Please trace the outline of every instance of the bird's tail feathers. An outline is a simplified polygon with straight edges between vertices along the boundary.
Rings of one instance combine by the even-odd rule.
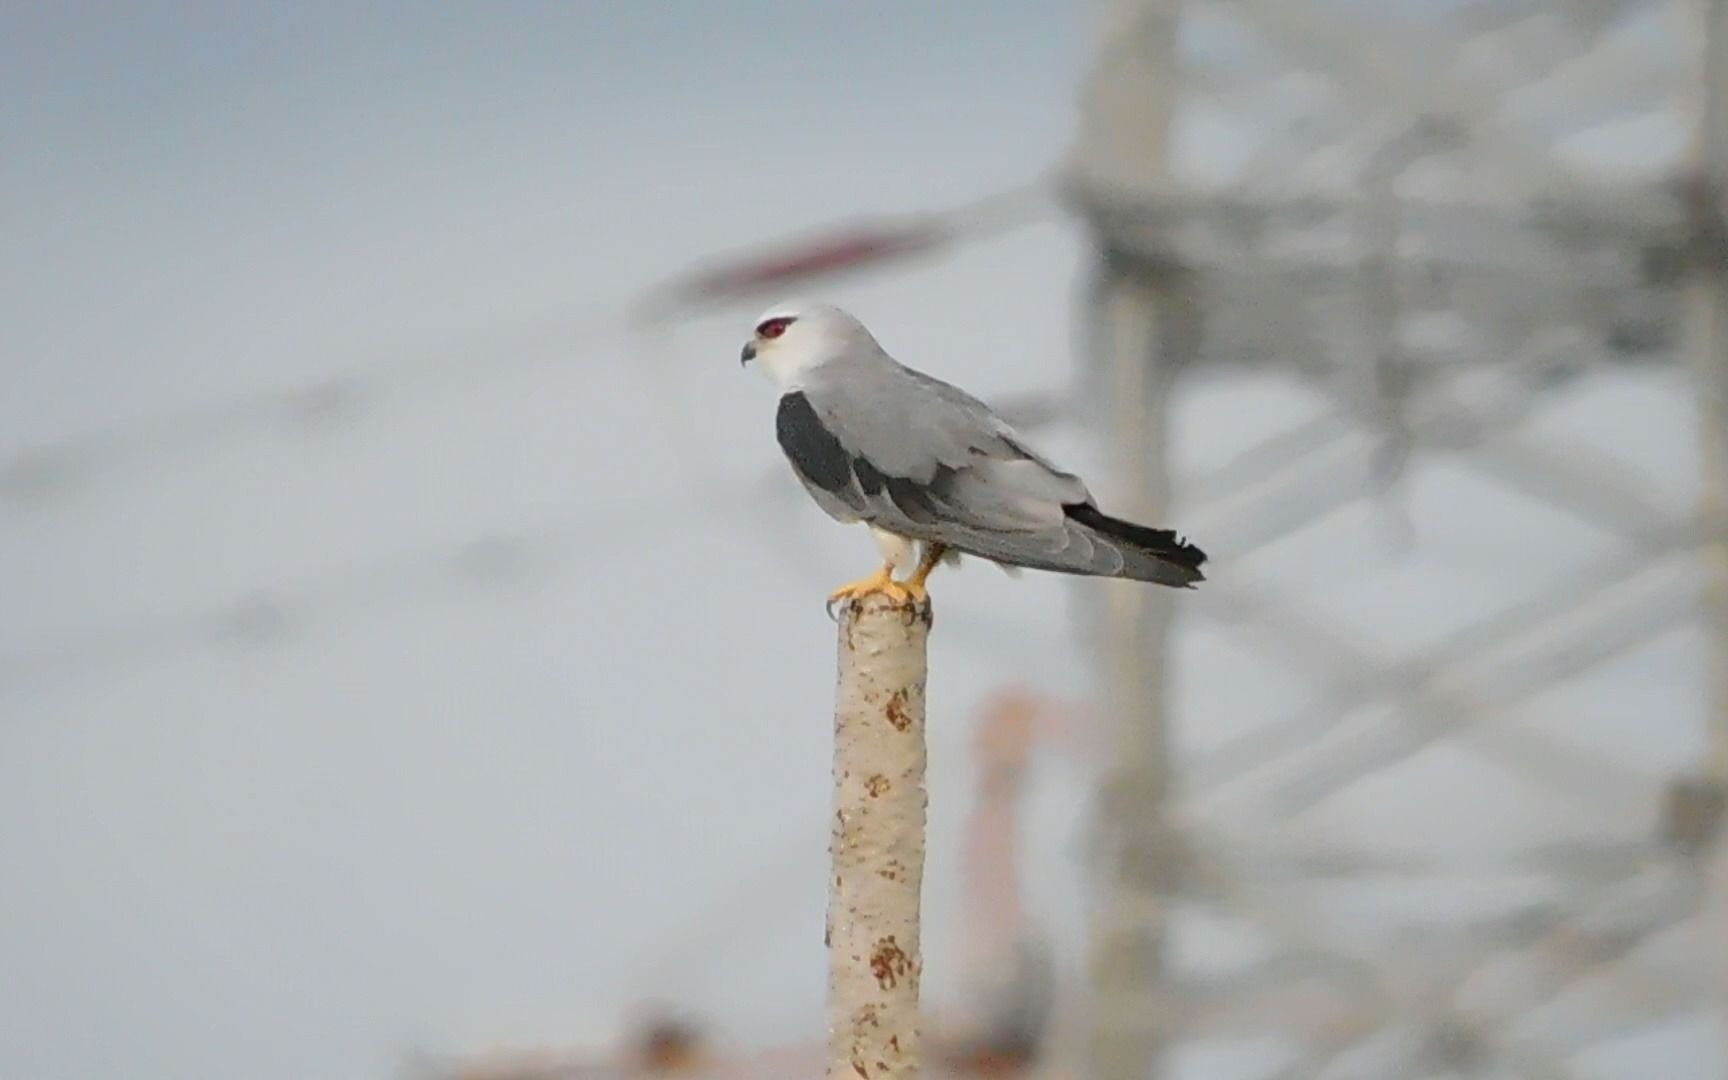
[[[1065,505],[1065,514],[1072,521],[1123,547],[1125,556],[1138,555],[1125,561],[1124,576],[1187,587],[1205,579],[1201,567],[1207,560],[1206,554],[1197,546],[1189,543],[1172,530],[1157,529],[1109,516],[1090,503]]]

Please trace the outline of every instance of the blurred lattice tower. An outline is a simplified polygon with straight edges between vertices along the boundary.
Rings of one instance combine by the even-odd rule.
[[[1285,1076],[1466,1074],[1563,1076],[1606,1042],[1637,1037],[1640,1059],[1697,1064],[1674,1019],[1720,1011],[1720,919],[1703,933],[1701,856],[1714,845],[1728,754],[1717,687],[1692,687],[1704,708],[1624,716],[1623,749],[1571,733],[1552,707],[1603,667],[1697,620],[1699,584],[1720,597],[1722,528],[1708,493],[1725,482],[1716,416],[1704,409],[1703,513],[1630,472],[1611,424],[1583,436],[1544,423],[1558,398],[1616,369],[1693,382],[1719,402],[1728,312],[1722,220],[1723,61],[1724,5],[1714,0],[1580,0],[1378,3],[1361,0],[1119,0],[1109,5],[1067,194],[1098,245],[1083,327],[1092,348],[1087,391],[1098,429],[1110,432],[1118,495],[1188,529],[1216,554],[1213,582],[1179,605],[1191,630],[1223,636],[1267,668],[1297,668],[1320,687],[1303,708],[1190,758],[1174,755],[1161,708],[1168,601],[1098,592],[1093,610],[1118,718],[1100,798],[1105,887],[1093,939],[1092,1075],[1148,1075],[1178,1042],[1247,1035],[1275,1037]],[[1480,586],[1494,601],[1415,646],[1396,647],[1382,628],[1335,616],[1352,567],[1327,566],[1332,579],[1264,575],[1257,557],[1380,493],[1398,498],[1438,463],[1605,539],[1608,555],[1566,572]],[[1178,491],[1179,510],[1165,508],[1167,415],[1183,388],[1246,367],[1297,378],[1325,408]],[[1517,808],[1477,843],[1428,844],[1447,829],[1448,795],[1466,820],[1484,798]],[[1639,746],[1660,738],[1692,759],[1651,773]],[[1728,641],[1718,600],[1703,610],[1714,654]],[[1495,543],[1509,557],[1530,539],[1509,531]],[[1224,935],[1229,951],[1194,945]]]

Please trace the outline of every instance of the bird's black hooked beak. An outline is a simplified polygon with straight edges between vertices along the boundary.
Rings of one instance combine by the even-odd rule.
[[[752,341],[744,345],[741,354],[740,365],[743,366],[754,360],[757,354],[755,343]]]

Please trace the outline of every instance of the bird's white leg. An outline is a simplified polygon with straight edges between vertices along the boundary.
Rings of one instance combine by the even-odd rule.
[[[915,561],[915,542],[870,525],[870,530],[891,576],[913,565]]]
[[[895,572],[913,561],[916,545],[911,541],[871,526],[870,530],[883,557],[883,564],[875,574],[843,586],[831,593],[828,602],[829,607],[843,600],[853,600],[868,594],[884,594],[898,603],[923,599],[922,587],[914,588],[895,579]]]

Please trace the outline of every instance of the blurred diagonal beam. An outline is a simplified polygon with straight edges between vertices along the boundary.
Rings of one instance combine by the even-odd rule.
[[[1525,1041],[1509,1039],[1506,1032],[1523,1018],[1552,1002],[1589,975],[1607,970],[1617,984],[1636,976],[1642,997],[1660,1002],[1673,992],[1662,981],[1625,967],[1625,958],[1654,936],[1697,911],[1696,896],[1681,873],[1655,903],[1646,906],[1635,925],[1615,930],[1593,931],[1576,926],[1577,921],[1616,887],[1601,890],[1588,902],[1573,902],[1574,916],[1547,920],[1533,940],[1522,943],[1481,942],[1481,951],[1422,988],[1427,1007],[1442,1019],[1435,1029],[1455,1028],[1473,1040],[1495,1043],[1514,1065],[1533,1075],[1574,1076],[1564,1059],[1588,1044],[1600,1031],[1561,1047],[1537,1049]],[[1382,995],[1369,1003],[1367,1014],[1354,1017],[1352,1023],[1322,1038],[1313,1051],[1280,1077],[1316,1077],[1351,1048],[1388,1023],[1403,1019],[1398,1010],[1385,1008],[1390,995]],[[1482,1008],[1463,1009],[1461,999],[1471,981],[1493,963],[1515,958],[1521,967],[1534,969],[1541,982],[1515,1004],[1496,1008],[1492,1020],[1482,1015]]]
[[[1355,710],[1415,687],[1477,684],[1475,692],[1502,709],[1540,688],[1558,671],[1576,670],[1579,664],[1603,658],[1640,641],[1657,627],[1676,624],[1690,615],[1687,576],[1671,562],[1652,562],[1655,552],[1623,553],[1572,578],[1561,586],[1451,639],[1419,661],[1373,670],[1332,687],[1319,702],[1290,719],[1242,736],[1209,755],[1194,770],[1195,789],[1214,795],[1282,757],[1310,746]],[[1429,734],[1405,735],[1402,728],[1393,733],[1393,745],[1374,753],[1394,760],[1428,741]],[[1330,780],[1338,784],[1370,764],[1358,749],[1359,762],[1340,762]],[[1676,551],[1685,541],[1683,533],[1669,538],[1669,551]],[[1239,616],[1226,610],[1224,616],[1234,622]]]
[[[1460,458],[1465,464],[1520,492],[1567,511],[1592,524],[1633,541],[1673,528],[1680,515],[1648,496],[1648,487],[1639,487],[1616,460],[1604,456],[1588,445],[1574,440],[1549,438],[1537,439],[1515,432],[1487,441]]]
[[[1471,731],[1494,740],[1460,744],[1476,753],[1493,746],[1501,757],[1517,746],[1516,765],[1528,776],[1571,780],[1555,787],[1586,799],[1599,810],[1605,791],[1586,784],[1584,764],[1593,760],[1598,777],[1606,764],[1576,748],[1565,751],[1533,733],[1481,728],[1491,701],[1495,710],[1507,710],[1558,681],[1598,665],[1689,619],[1692,613],[1687,594],[1691,583],[1685,568],[1671,562],[1604,588],[1580,605],[1507,640],[1470,663],[1417,675],[1407,687],[1394,692],[1403,708],[1399,725],[1338,749],[1309,776],[1284,786],[1277,803],[1284,813],[1298,813],[1374,771],[1399,763],[1441,739]],[[1449,701],[1474,689],[1477,709],[1408,708],[1433,696]]]
[[[399,348],[382,358],[355,359],[304,385],[243,392],[231,397],[21,449],[0,461],[0,504],[34,502],[105,472],[158,469],[177,459],[255,441],[309,437],[351,425],[377,408],[381,401],[415,387],[462,388],[568,364],[577,350],[618,329],[615,319],[604,313],[581,319],[550,316],[531,324],[479,333],[463,344]]]
[[[1186,868],[1196,883],[1221,896],[1288,947],[1302,954],[1327,956],[1360,975],[1373,988],[1369,1008],[1332,1033],[1322,1031],[1314,1052],[1279,1076],[1321,1076],[1331,1062],[1373,1031],[1399,1021],[1427,1031],[1460,1026],[1485,1045],[1514,1054],[1523,1062],[1549,1069],[1548,1076],[1567,1077],[1574,1075],[1564,1060],[1476,1021],[1461,1016],[1434,994],[1411,994],[1405,985],[1394,985],[1389,975],[1402,961],[1361,955],[1343,946],[1324,929],[1329,923],[1323,914],[1284,889],[1273,893],[1236,873],[1223,862],[1191,847]]]
[[[1360,433],[1343,416],[1328,416],[1266,440],[1197,485],[1201,501],[1188,515],[1195,533],[1219,536],[1216,557],[1234,561],[1290,532],[1360,498],[1371,489],[1371,462],[1360,442]],[[1546,354],[1540,349],[1525,349],[1487,371],[1474,373],[1482,378],[1480,412],[1492,414],[1524,399],[1541,379]],[[1417,446],[1430,446],[1445,433],[1451,420],[1432,386],[1419,391],[1410,416],[1410,435]],[[1504,428],[1486,433],[1489,441],[1503,437]]]
[[[1578,858],[1607,861],[1607,866],[1581,867],[1582,873],[1564,875],[1560,897],[1604,897],[1645,875],[1662,874],[1668,879],[1657,898],[1640,906],[1634,925],[1613,929],[1591,929],[1576,925],[1575,911],[1591,905],[1574,899],[1463,928],[1462,945],[1478,954],[1442,982],[1449,994],[1466,989],[1467,982],[1497,963],[1524,967],[1538,983],[1515,1001],[1492,1009],[1502,1027],[1558,998],[1567,989],[1595,972],[1610,980],[1621,1005],[1635,995],[1645,1016],[1662,1016],[1696,1003],[1696,989],[1689,980],[1672,972],[1631,965],[1629,957],[1643,942],[1698,913],[1698,892],[1691,866],[1677,862],[1673,853],[1650,843],[1638,850],[1592,847],[1576,853]],[[1253,851],[1257,838],[1246,845],[1233,838],[1208,834],[1207,851],[1235,851],[1232,874],[1263,859]],[[1367,863],[1348,857],[1337,869],[1349,876],[1379,872],[1382,861],[1371,856]],[[1500,868],[1507,872],[1547,862],[1518,857]],[[1331,853],[1320,851],[1321,873],[1333,874]],[[1402,875],[1409,867],[1393,864],[1389,872]]]
[[[1569,512],[1606,531],[1634,540],[1674,528],[1679,514],[1648,493],[1648,487],[1619,462],[1581,441],[1554,436],[1533,437],[1520,429],[1517,421],[1528,400],[1524,391],[1539,393],[1550,363],[1561,349],[1577,347],[1568,334],[1550,339],[1539,336],[1500,365],[1507,369],[1507,388],[1467,408],[1455,398],[1449,383],[1462,381],[1462,374],[1412,390],[1429,421],[1409,434],[1412,443],[1435,442],[1456,418],[1480,431],[1457,459],[1515,489]],[[1320,421],[1306,426],[1304,438],[1312,445],[1347,432],[1350,407],[1334,384],[1310,374],[1306,382],[1334,402],[1338,411],[1329,424]],[[1272,456],[1258,450],[1249,452],[1262,459]],[[1280,447],[1281,454],[1288,454],[1293,447]]]
[[[1551,448],[1511,431],[1494,432],[1478,450],[1499,465],[1498,472],[1605,527],[1662,545],[1661,534],[1683,534],[1686,527],[1672,523],[1670,512],[1627,483],[1619,481],[1613,468],[1596,469],[1588,448],[1572,444]],[[1330,652],[1322,666],[1359,674],[1366,659],[1337,635],[1287,609],[1279,609],[1299,624],[1278,635],[1278,652]],[[1512,734],[1526,744],[1518,753],[1522,768],[1538,767],[1545,776],[1557,765],[1569,761],[1561,775],[1584,776],[1601,770],[1602,761],[1577,752],[1557,753],[1562,748],[1531,733],[1500,731],[1493,735],[1503,753]],[[1628,632],[1604,624],[1602,631],[1618,635],[1601,647],[1602,659],[1640,642],[1642,633],[1656,634],[1685,614],[1677,593],[1672,602],[1648,612],[1636,607],[1627,616],[1650,616],[1641,629]],[[1376,752],[1388,763],[1410,753],[1450,725],[1433,726],[1433,722],[1458,709],[1458,701],[1432,701],[1432,685],[1414,698],[1419,719],[1427,717],[1429,736],[1411,738],[1399,731],[1392,739],[1403,740],[1402,749],[1384,746]],[[1216,612],[1222,606],[1229,621],[1242,621],[1247,603],[1264,620],[1267,604],[1231,594],[1228,588],[1214,588],[1202,606]],[[1311,740],[1310,720],[1291,725],[1286,736],[1274,734],[1273,743],[1292,751]],[[1250,506],[1244,513],[1277,523],[1269,529],[1261,523],[1262,535],[1281,535],[1291,523],[1279,514],[1265,515],[1262,501],[1258,507]],[[1308,499],[1292,491],[1291,513],[1307,516],[1333,500]],[[1318,423],[1305,428],[1316,435],[1311,445],[1318,453],[1341,427]],[[1332,726],[1344,720],[1343,712],[1326,721],[1324,705],[1305,715]],[[1202,524],[1224,535],[1242,538],[1244,530],[1217,523]],[[1352,480],[1336,492],[1348,499],[1364,490]],[[1396,692],[1402,675],[1392,672],[1383,685],[1386,693]],[[1558,661],[1582,646],[1566,645],[1551,655]],[[1431,406],[1445,404],[1444,392],[1428,391]],[[1265,741],[1269,732],[1246,737],[1243,746]],[[1336,485],[1340,472],[1325,469],[1326,476]],[[1576,667],[1583,657],[1575,655],[1564,661]],[[1342,783],[1359,773],[1346,769]],[[1477,750],[1494,748],[1496,743],[1474,745]],[[1242,546],[1256,546],[1251,534]],[[1358,768],[1369,768],[1365,759]]]
[[[1468,48],[1480,55],[1491,38],[1500,53],[1516,52],[1516,62],[1500,63],[1486,69],[1479,63],[1468,74],[1479,105],[1470,120],[1498,118],[1506,97],[1523,86],[1552,76],[1564,65],[1570,85],[1576,82],[1579,69],[1589,63],[1593,74],[1615,76],[1616,104],[1622,104],[1628,66],[1606,48],[1589,48],[1580,59],[1579,49],[1595,43],[1620,10],[1631,4],[1595,4],[1596,11],[1578,16],[1574,36],[1519,34],[1543,16],[1555,13],[1551,0],[1532,0],[1517,4],[1501,0],[1486,6],[1470,22],[1469,31],[1450,41],[1427,32],[1421,36],[1424,52],[1442,51],[1447,69],[1458,70]],[[1364,127],[1360,107],[1340,109],[1290,129],[1268,133],[1254,159],[1241,171],[1244,176],[1287,178],[1305,168],[1314,154],[1348,139]],[[1242,82],[1215,77],[1209,69],[1196,65],[1191,70],[1191,83],[1223,106],[1247,111],[1256,104],[1254,91],[1246,91]],[[1262,79],[1253,84],[1260,95],[1276,94],[1277,80]],[[1383,105],[1380,98],[1346,98]],[[1252,20],[1259,12],[1247,13]]]
[[[1447,43],[1436,43],[1433,27],[1417,27],[1410,18],[1384,8],[1356,8],[1351,11],[1352,34],[1336,34],[1334,15],[1317,7],[1311,0],[1233,0],[1232,6],[1282,47],[1291,59],[1339,85],[1347,100],[1371,103],[1375,110],[1391,110],[1411,120],[1423,118],[1439,121],[1458,132],[1474,150],[1487,156],[1528,188],[1539,189],[1558,183],[1566,187],[1579,186],[1547,151],[1522,133],[1503,131],[1497,120],[1502,80],[1487,80],[1479,84],[1446,66]],[[1361,40],[1375,41],[1372,50],[1357,47]]]
[[[772,302],[783,298],[783,291],[904,264],[962,244],[1036,221],[1053,212],[1048,183],[1039,180],[987,196],[965,205],[944,210],[830,225],[763,249],[723,256],[645,290],[635,306],[632,321],[639,323],[702,310],[750,302]]]
[[[1433,1003],[1445,1025],[1461,1024],[1472,1039],[1490,1039],[1496,1029],[1503,1032],[1523,1016],[1544,1006],[1589,975],[1607,968],[1617,995],[1636,994],[1643,1016],[1654,1018],[1669,1014],[1694,999],[1669,976],[1626,965],[1627,957],[1645,941],[1695,913],[1698,907],[1690,873],[1680,866],[1659,900],[1643,905],[1634,926],[1599,931],[1571,927],[1572,918],[1555,908],[1535,923],[1524,917],[1508,928],[1516,931],[1511,938],[1497,933],[1475,934],[1481,955],[1450,974],[1430,983],[1422,996]],[[1375,995],[1367,1013],[1346,1014],[1311,1029],[1321,1040],[1294,1070],[1280,1075],[1316,1076],[1352,1046],[1388,1022],[1408,1018],[1398,1010],[1386,1011],[1383,995]],[[1483,1015],[1480,1006],[1470,1011],[1477,1019],[1466,1020],[1456,999],[1473,977],[1498,961],[1533,968],[1540,982],[1517,1002],[1495,1010],[1492,1022]],[[1502,1052],[1532,1069],[1565,1068],[1550,1052],[1500,1038]],[[1240,903],[1245,895],[1214,873],[1207,880]],[[1594,891],[1602,897],[1620,886],[1616,881],[1606,881]],[[1591,1039],[1586,1038],[1559,1052],[1568,1054]],[[1313,945],[1304,938],[1296,943],[1304,951]]]
[[[1579,441],[1552,436],[1535,438],[1514,427],[1492,427],[1457,458],[1461,463],[1517,491],[1563,510],[1601,529],[1635,542],[1679,528],[1680,515],[1648,494],[1648,485],[1641,485],[1620,462]],[[1320,444],[1330,434],[1349,430],[1341,415],[1329,423],[1316,422],[1277,442]],[[1452,403],[1444,386],[1427,388],[1420,393],[1428,409],[1439,413]],[[1480,411],[1488,414],[1513,403],[1515,395],[1502,395],[1500,402]],[[1421,430],[1409,433],[1413,446],[1423,442]],[[1428,428],[1429,433],[1444,425],[1438,418]],[[1318,389],[1335,394],[1333,387],[1316,385]]]
[[[1527,990],[1519,1001],[1495,1005],[1498,1023],[1506,1028],[1555,1001],[1594,974],[1612,982],[1616,995],[1636,996],[1648,1002],[1672,1001],[1676,993],[1671,981],[1628,964],[1631,955],[1657,935],[1675,927],[1698,913],[1701,899],[1692,873],[1682,867],[1659,896],[1640,905],[1636,919],[1626,926],[1594,930],[1576,926],[1560,925],[1520,952],[1525,965],[1533,969],[1538,983]],[[1470,975],[1457,979],[1453,993],[1463,990]],[[1491,953],[1489,962],[1501,958]]]
[[[1391,760],[1416,751],[1418,741],[1483,725],[1521,691],[1488,685],[1488,695],[1472,683],[1468,666],[1449,676],[1413,677],[1410,664],[1386,662],[1268,591],[1221,586],[1213,591],[1215,605],[1229,605],[1229,618],[1251,637],[1265,638],[1268,654],[1287,660],[1292,653],[1320,660],[1337,687],[1374,683],[1396,697],[1403,711],[1396,729],[1373,737],[1367,745],[1329,749],[1313,773],[1286,786],[1282,808],[1292,814],[1361,775],[1370,761]],[[1532,732],[1485,726],[1477,739],[1460,745],[1461,749],[1508,764],[1522,776],[1538,779],[1569,799],[1585,801],[1597,814],[1611,814],[1605,803],[1617,791],[1626,810],[1641,789],[1619,762]],[[1277,743],[1289,754],[1304,749],[1366,704],[1339,694],[1304,712]],[[1598,641],[1643,641],[1643,624],[1630,633],[1611,635],[1593,625],[1547,647],[1550,655],[1565,655],[1569,663],[1581,663],[1581,650],[1613,651]],[[1673,602],[1657,610],[1656,617],[1684,618],[1683,587],[1673,587]],[[1531,673],[1530,684],[1537,684],[1545,673]],[[1202,763],[1196,777],[1205,778],[1207,761]],[[1271,743],[1257,740],[1263,754]],[[1274,758],[1247,759],[1269,764]],[[1485,670],[1481,658],[1474,670]]]

